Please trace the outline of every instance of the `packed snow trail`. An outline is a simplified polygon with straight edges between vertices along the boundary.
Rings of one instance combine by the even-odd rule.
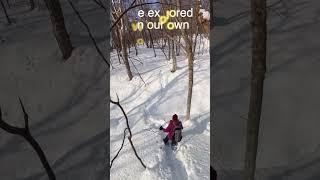
[[[127,114],[133,135],[132,139],[138,154],[146,165],[147,169],[143,168],[135,156],[129,142],[126,140],[123,148],[118,157],[114,162],[110,174],[113,180],[129,179],[154,180],[209,180],[210,146],[210,115],[210,65],[208,44],[206,41],[204,53],[196,53],[194,64],[194,82],[191,115],[191,120],[186,122],[184,118],[186,108],[188,71],[187,62],[184,55],[178,56],[178,68],[175,73],[171,73],[168,62],[160,49],[156,49],[157,57],[154,57],[153,50],[143,47],[139,47],[139,58],[144,64],[134,61],[133,62],[147,85],[144,84],[135,70],[132,70],[135,75],[131,81],[128,81],[126,71],[123,65],[119,64],[116,53],[111,53],[111,59],[115,69],[110,71],[111,91],[111,98],[115,99],[117,93],[121,103]],[[123,131],[126,127],[125,120],[117,106],[111,105],[110,110],[110,156],[112,159],[117,152],[121,144],[123,136]],[[162,140],[166,134],[158,129],[161,125],[166,127],[168,122],[175,113],[179,115],[179,119],[183,124],[182,140],[178,145],[174,152],[169,146],[165,146]],[[134,58],[134,51],[132,55]]]

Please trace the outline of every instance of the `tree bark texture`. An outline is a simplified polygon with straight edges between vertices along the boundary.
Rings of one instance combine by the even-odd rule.
[[[69,35],[66,29],[64,19],[63,13],[61,7],[59,0],[44,0],[50,15],[50,18],[52,23],[53,33],[57,41],[59,47],[61,51],[62,55],[65,60],[69,58],[71,56],[72,52],[72,46]]]
[[[264,83],[266,68],[266,4],[266,0],[251,0],[252,36],[252,54],[251,77],[251,89],[249,109],[248,116],[247,124],[246,145],[245,161],[244,180],[254,180],[255,171],[256,165],[256,159],[258,146],[259,128],[261,114],[263,94]]]

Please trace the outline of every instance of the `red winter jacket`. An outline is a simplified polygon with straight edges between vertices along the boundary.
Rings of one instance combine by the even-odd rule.
[[[180,125],[180,121],[176,119],[177,120],[170,120],[168,127],[163,129],[164,132],[168,132],[168,137],[171,141],[173,138],[175,127],[179,127]]]

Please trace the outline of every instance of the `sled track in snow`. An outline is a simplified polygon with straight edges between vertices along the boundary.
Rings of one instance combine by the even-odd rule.
[[[173,180],[188,180],[188,174],[186,168],[184,164],[181,160],[177,158],[175,153],[169,148],[171,147],[165,147],[165,158],[168,165],[170,169],[172,175],[171,178]]]

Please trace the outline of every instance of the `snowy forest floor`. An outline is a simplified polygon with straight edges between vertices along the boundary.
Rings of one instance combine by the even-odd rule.
[[[29,116],[31,133],[39,143],[45,153],[50,164],[58,180],[97,180],[106,179],[107,160],[106,145],[107,140],[106,131],[108,114],[106,97],[108,97],[107,84],[107,67],[96,52],[90,39],[85,29],[68,4],[61,1],[67,27],[72,43],[75,48],[71,57],[66,62],[62,59],[60,51],[52,32],[52,26],[46,9],[29,11],[28,1],[11,1],[11,7],[8,11],[10,17],[13,21],[12,25],[7,25],[2,9],[0,12],[0,105],[2,109],[4,120],[10,124],[23,127],[23,117],[17,96],[21,97]],[[0,180],[48,180],[47,176],[36,153],[24,139],[15,135],[11,135],[0,129]],[[107,18],[106,14],[92,2],[83,1],[78,3],[74,1],[83,18],[88,23],[102,50],[107,39],[106,26],[106,21],[96,21],[102,17]]]
[[[112,100],[116,100],[116,92],[119,96],[120,102],[124,108],[128,116],[129,122],[133,135],[133,141],[138,153],[148,168],[144,169],[134,154],[129,142],[126,140],[123,149],[114,163],[110,172],[112,180],[120,180],[125,179],[132,180],[136,179],[147,180],[209,180],[210,150],[210,65],[208,40],[203,50],[202,47],[196,54],[194,64],[194,82],[191,113],[191,120],[186,123],[184,118],[186,110],[187,93],[188,85],[188,71],[187,60],[182,52],[177,58],[178,69],[175,73],[170,72],[170,67],[165,57],[160,49],[156,49],[157,58],[155,57],[152,48],[148,48],[141,46],[138,49],[139,52],[138,57],[135,56],[134,48],[132,48],[131,57],[139,58],[143,64],[136,60],[132,60],[138,70],[131,66],[134,78],[129,82],[124,65],[118,63],[116,52],[112,53],[111,57],[114,67],[110,74],[111,87],[110,92]],[[125,119],[117,106],[111,104],[110,111],[110,158],[114,157],[120,147],[123,137],[123,132],[126,127]],[[170,120],[175,112],[184,125],[183,138],[179,144],[175,153],[169,148],[164,147],[162,139],[166,135],[157,129]],[[141,80],[137,72],[140,73],[146,84]]]

